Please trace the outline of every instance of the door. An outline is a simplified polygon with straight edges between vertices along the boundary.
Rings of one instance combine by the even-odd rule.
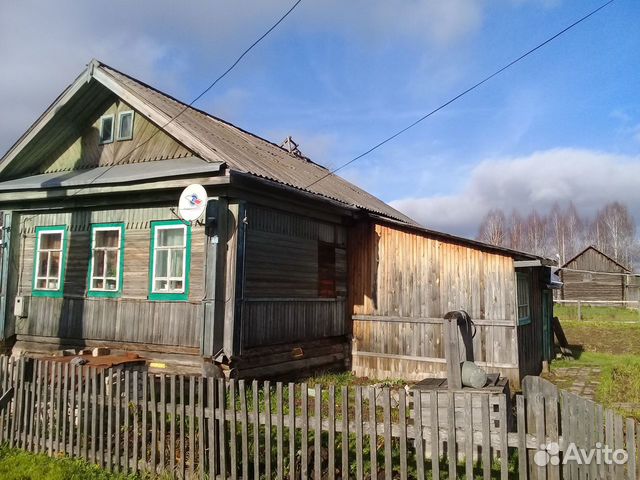
[[[553,351],[553,332],[552,327],[553,305],[553,301],[552,292],[549,290],[543,290],[542,297],[542,317],[543,343],[542,341],[543,349],[543,360],[549,361],[552,359]]]

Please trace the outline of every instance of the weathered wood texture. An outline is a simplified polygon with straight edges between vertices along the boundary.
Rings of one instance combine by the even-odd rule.
[[[247,233],[245,251],[245,275],[242,317],[243,349],[250,349],[259,346],[314,340],[345,335],[346,298],[346,230],[341,226],[286,212],[249,204],[247,211]],[[335,297],[322,298],[320,294],[318,247],[320,243],[332,245],[335,250]]]
[[[358,374],[374,377],[398,377],[420,379],[426,376],[444,376],[446,369],[441,320],[448,311],[465,309],[477,324],[477,331],[473,342],[474,358],[489,371],[499,371],[515,382],[519,381],[515,311],[516,289],[513,258],[486,252],[463,245],[430,238],[428,234],[412,232],[383,224],[359,223],[349,231],[349,266],[350,310],[353,315],[353,368]]]
[[[122,141],[115,140],[118,130],[117,124],[119,112],[134,111],[131,107],[113,95],[103,105],[94,111],[89,119],[80,128],[84,129],[81,134],[62,143],[54,153],[48,157],[51,161],[41,163],[38,167],[38,171],[32,173],[46,173],[98,167],[119,164],[136,163],[175,158],[193,155],[186,148],[163,132],[159,132],[158,128],[137,112],[134,114],[133,139]],[[99,145],[100,119],[103,115],[114,115],[114,142]]]
[[[19,286],[16,295],[30,295],[35,255],[35,226],[66,225],[68,243],[63,298],[32,297],[28,317],[16,319],[15,333],[21,335],[121,342],[137,342],[163,345],[198,346],[199,342],[204,278],[204,228],[196,225],[192,229],[190,285],[188,302],[166,303],[148,301],[151,234],[150,223],[156,220],[176,219],[168,207],[152,207],[147,208],[100,210],[81,210],[57,213],[23,214],[24,222],[20,222],[20,244],[15,247],[18,252],[18,270]],[[125,225],[124,267],[122,296],[115,299],[86,297],[90,249],[90,224],[122,221]]]
[[[542,371],[543,351],[543,322],[542,293],[541,286],[543,281],[541,277],[541,270],[536,268],[524,268],[517,271],[528,274],[530,291],[529,296],[529,303],[531,323],[519,326],[517,330],[518,352],[518,362],[521,379],[528,375],[537,375]]]
[[[637,286],[635,281],[624,273],[630,273],[625,268],[593,248],[589,248],[565,265],[566,269],[561,270],[561,277],[564,284],[561,293],[561,298],[568,300],[583,300],[614,301],[637,300]],[[602,273],[590,273],[588,272],[604,272]]]
[[[505,395],[490,396],[469,388],[458,393],[399,389],[373,386],[344,386],[339,396],[331,385],[314,385],[228,381],[112,369],[97,371],[88,367],[62,366],[55,362],[0,357],[0,384],[3,391],[13,387],[14,394],[6,410],[0,411],[0,443],[52,456],[67,455],[125,474],[146,471],[173,478],[361,478],[392,478],[411,479],[440,478],[440,471],[456,472],[465,478],[503,478],[542,479],[579,478],[638,479],[637,422],[563,390],[538,377],[526,377],[524,394],[515,397],[517,424],[513,423]],[[596,442],[609,447],[626,449],[630,458],[626,464],[605,465],[550,462],[539,466],[532,461],[541,444],[557,443],[561,461],[571,444],[589,451]],[[363,454],[363,449],[371,446],[373,455]]]

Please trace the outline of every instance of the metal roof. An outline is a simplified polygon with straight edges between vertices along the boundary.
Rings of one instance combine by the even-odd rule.
[[[96,69],[109,77],[131,93],[164,114],[174,119],[164,129],[169,132],[178,127],[190,133],[207,150],[198,150],[197,154],[210,161],[224,161],[230,170],[250,174],[256,177],[273,181],[354,207],[413,225],[418,225],[415,221],[379,199],[335,174],[327,175],[330,171],[308,159],[297,156],[270,142],[211,115],[184,104],[160,91],[108,66],[98,62]]]
[[[196,157],[186,157],[184,158],[141,163],[100,167],[89,169],[41,174],[0,182],[0,191],[25,190],[47,188],[58,188],[79,187],[89,185],[120,184],[167,177],[171,177],[219,172],[222,162],[208,162]]]

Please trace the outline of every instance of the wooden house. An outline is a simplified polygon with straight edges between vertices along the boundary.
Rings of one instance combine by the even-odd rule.
[[[363,376],[420,378],[444,375],[444,355],[441,339],[441,319],[449,310],[466,309],[475,321],[474,354],[481,366],[503,373],[516,383],[526,373],[539,373],[544,359],[543,344],[549,337],[548,262],[536,256],[427,230],[385,203],[315,163],[181,102],[98,61],[93,61],[5,155],[0,163],[0,209],[3,213],[4,236],[0,328],[7,349],[38,355],[61,349],[104,346],[116,351],[132,351],[168,364],[216,370],[215,365],[238,377],[289,376],[315,370],[350,368]],[[207,212],[195,222],[184,222],[174,211],[183,188],[198,183],[206,189]]]
[[[639,300],[638,289],[640,283],[637,276],[628,267],[621,264],[593,246],[588,246],[567,262],[561,267],[561,277],[564,284],[560,292],[562,300],[589,303],[614,305],[619,301],[618,305],[623,305],[629,302],[635,302]]]

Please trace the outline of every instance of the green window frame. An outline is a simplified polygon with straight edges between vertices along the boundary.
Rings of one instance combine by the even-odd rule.
[[[67,225],[58,225],[56,226],[40,226],[35,228],[36,244],[35,249],[32,282],[32,296],[61,298],[63,296],[66,268],[67,246]],[[46,243],[43,247],[43,236],[60,235],[60,241],[59,246],[53,246]],[[55,264],[53,260],[57,255],[58,261],[58,267],[56,272],[52,272],[52,265]],[[50,283],[54,283],[50,288]]]
[[[88,276],[87,296],[91,297],[116,298],[121,296],[123,288],[124,256],[125,232],[125,227],[124,223],[100,223],[91,225],[90,240],[90,262]],[[96,237],[99,232],[118,231],[118,242],[116,246],[96,245]],[[116,257],[115,262],[116,270],[115,274],[108,274],[107,269],[109,261],[109,257],[113,257],[114,253]],[[96,260],[102,257],[101,267],[103,272],[96,272]],[[106,285],[115,282],[115,289],[109,289]]]
[[[516,274],[517,306],[516,304],[517,315],[517,322],[518,326],[531,324],[530,301],[530,283],[528,274],[519,272]]]
[[[149,277],[149,300],[162,301],[187,301],[189,296],[191,252],[191,225],[180,220],[171,220],[167,221],[156,221],[151,223],[151,235]],[[167,244],[168,235],[162,236],[162,232],[181,230],[183,234],[180,242],[178,236],[173,236],[173,241],[178,240],[175,244]]]

